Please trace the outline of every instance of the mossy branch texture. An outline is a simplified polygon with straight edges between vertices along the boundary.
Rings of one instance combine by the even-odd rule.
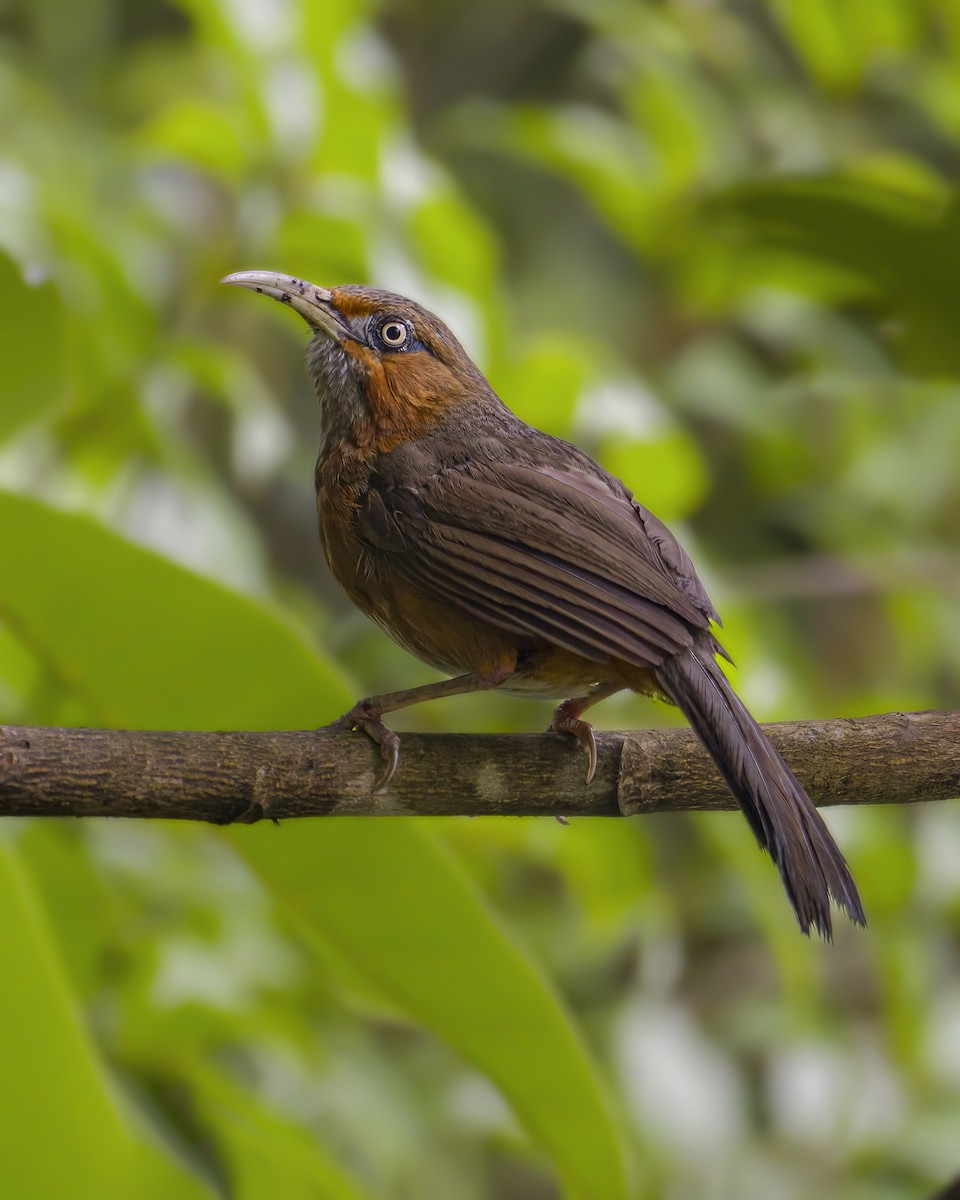
[[[269,818],[400,815],[618,816],[661,811],[733,809],[736,803],[692,732],[682,729],[597,733],[599,764],[594,782],[584,786],[584,759],[574,745],[558,735],[404,734],[399,771],[384,794],[372,792],[382,765],[377,749],[364,735],[330,730],[263,732],[172,732],[0,726],[0,815],[186,819],[218,823]],[[775,724],[764,727],[818,805],[886,804],[944,800],[960,796],[960,712],[918,712]]]

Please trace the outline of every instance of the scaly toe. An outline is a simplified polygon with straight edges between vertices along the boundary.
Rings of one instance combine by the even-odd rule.
[[[332,723],[328,728],[342,730],[358,730],[363,732],[380,747],[382,757],[385,763],[384,769],[372,789],[374,795],[381,793],[387,788],[396,770],[399,761],[400,741],[399,736],[383,724],[379,707],[368,701],[360,701],[350,710]]]
[[[328,725],[320,728],[344,731],[353,731],[363,728],[363,717],[357,713],[356,709],[352,709],[333,721]]]
[[[597,749],[595,735],[592,725],[578,718],[566,716],[556,717],[549,727],[551,731],[572,736],[588,757],[588,764],[585,781],[588,786],[594,777],[597,766]]]
[[[384,770],[374,786],[373,792],[374,796],[386,790],[396,770],[399,761],[400,745],[400,740],[397,734],[381,725],[381,736],[379,742],[382,756],[385,762]]]
[[[233,823],[254,824],[265,819],[271,820],[275,825],[279,825],[279,820],[272,814],[270,802],[259,798],[254,798],[241,810],[235,815],[230,815],[225,819],[225,823]]]

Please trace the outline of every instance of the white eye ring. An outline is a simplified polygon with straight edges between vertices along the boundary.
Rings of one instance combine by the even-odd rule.
[[[409,335],[408,327],[403,321],[397,318],[389,318],[382,323],[379,330],[379,335],[384,344],[392,349],[399,349],[407,342]]]

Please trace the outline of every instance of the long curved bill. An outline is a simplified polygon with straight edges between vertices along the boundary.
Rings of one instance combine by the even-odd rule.
[[[297,278],[270,271],[243,271],[230,274],[221,279],[220,283],[244,288],[270,297],[292,308],[315,330],[324,333],[338,343],[346,339],[357,340],[333,302],[333,295],[330,290]]]

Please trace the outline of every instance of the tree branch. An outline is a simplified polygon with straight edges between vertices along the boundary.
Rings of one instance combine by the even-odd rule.
[[[735,803],[694,734],[684,729],[597,733],[599,760],[595,781],[584,786],[585,759],[569,740],[553,735],[404,734],[400,766],[388,791],[376,797],[371,790],[382,765],[376,747],[362,735],[326,730],[311,732],[156,732],[0,726],[0,816],[107,816],[189,819],[223,823],[246,819],[346,815],[629,815],[643,812],[735,808]],[[960,713],[922,712],[771,725],[766,728],[818,805],[920,802],[960,797]]]

